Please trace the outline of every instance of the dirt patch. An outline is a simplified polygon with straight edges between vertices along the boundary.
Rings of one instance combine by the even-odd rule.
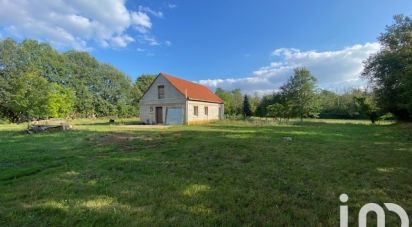
[[[158,145],[153,143],[154,139],[153,137],[146,135],[138,135],[130,133],[111,133],[95,138],[91,138],[88,140],[92,141],[98,145],[99,146],[103,146],[101,147],[112,145],[117,145],[121,147],[123,151],[136,151],[142,145],[136,144],[134,144],[133,141],[140,141],[149,143],[143,146],[153,148],[157,146]]]

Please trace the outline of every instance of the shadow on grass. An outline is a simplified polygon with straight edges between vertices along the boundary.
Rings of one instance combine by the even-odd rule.
[[[25,225],[91,225],[95,226],[144,225],[337,225],[339,218],[339,194],[347,192],[357,205],[375,201],[386,201],[397,202],[407,210],[412,209],[412,200],[409,196],[412,190],[410,181],[412,174],[410,166],[412,155],[409,148],[411,144],[403,144],[400,150],[396,139],[386,138],[386,134],[398,131],[397,127],[372,127],[345,125],[327,125],[314,123],[310,125],[269,127],[258,128],[250,125],[218,125],[173,128],[165,130],[98,132],[94,131],[74,131],[50,134],[22,135],[15,132],[0,131],[0,192],[0,225],[20,226]],[[293,134],[295,141],[283,142],[282,137]],[[336,141],[340,138],[336,131],[342,134],[343,142]],[[375,142],[383,140],[388,143],[376,145]],[[27,172],[27,168],[42,170]],[[364,134],[365,130],[373,134]],[[361,137],[362,141],[353,139]]]
[[[113,125],[111,126],[122,125],[142,125],[142,122],[140,121],[118,121],[112,122],[106,121],[108,122],[96,122],[90,123],[92,122],[83,123],[79,123],[75,125],[90,126],[106,126]]]

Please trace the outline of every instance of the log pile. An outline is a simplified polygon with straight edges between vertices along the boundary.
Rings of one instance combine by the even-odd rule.
[[[34,122],[28,126],[27,130],[25,131],[29,134],[38,133],[49,132],[53,132],[64,131],[68,130],[72,128],[72,126],[60,120],[55,121],[51,120],[52,121],[48,120],[49,121],[42,121]]]

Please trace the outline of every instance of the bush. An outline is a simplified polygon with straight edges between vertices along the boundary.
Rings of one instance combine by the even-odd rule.
[[[8,124],[11,122],[6,118],[4,118],[0,117],[0,124]]]
[[[396,120],[396,116],[394,114],[390,113],[387,113],[383,115],[378,119],[383,120]]]

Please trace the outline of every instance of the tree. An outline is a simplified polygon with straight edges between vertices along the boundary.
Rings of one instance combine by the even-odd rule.
[[[267,106],[267,116],[275,118],[279,118],[280,119],[284,118],[288,118],[287,108],[283,105],[279,103],[277,103]]]
[[[132,91],[132,84],[130,78],[112,66],[107,64],[103,64],[99,62],[87,52],[69,51],[64,53],[60,53],[46,43],[40,43],[34,40],[28,40],[18,43],[11,39],[0,40],[0,116],[4,116],[8,118],[12,121],[18,121],[21,116],[21,112],[15,112],[17,107],[16,103],[12,103],[12,99],[18,97],[19,86],[22,86],[21,78],[35,72],[36,75],[46,80],[47,83],[52,84],[56,83],[63,88],[71,90],[74,94],[75,98],[74,105],[74,114],[77,116],[87,117],[94,116],[129,116],[137,112],[137,105],[133,104],[134,98]],[[65,108],[59,108],[54,105],[53,110],[64,112],[58,113],[54,112],[52,116],[62,116],[66,115]],[[63,97],[53,97],[59,99]]]
[[[238,88],[231,91],[233,98],[233,111],[235,115],[239,115],[242,114],[243,100],[243,96],[240,89]]]
[[[295,116],[299,117],[302,121],[304,117],[307,117],[316,115],[316,96],[315,87],[316,79],[311,75],[310,71],[304,68],[294,68],[294,74],[288,81],[285,85],[281,87],[281,91],[282,95],[285,99],[286,103],[285,104],[291,109],[291,113]]]
[[[47,43],[40,43],[34,40],[26,39],[19,46],[19,51],[23,61],[23,70],[27,72],[28,71],[35,71],[50,82],[57,82],[63,84],[67,83],[66,71],[65,62],[64,56],[60,54]]]
[[[362,115],[366,115],[371,120],[372,124],[376,124],[375,123],[378,119],[380,115],[379,114],[379,110],[376,104],[376,103],[370,96],[366,95],[361,95],[363,96],[358,96],[354,97],[354,103],[355,101],[357,111]]]
[[[133,105],[138,106],[139,102],[139,101],[149,87],[153,82],[157,76],[158,75],[152,74],[143,74],[137,78],[133,86],[132,92],[133,96]]]
[[[22,74],[23,64],[24,61],[20,55],[20,48],[18,44],[14,40],[10,39],[6,39],[4,40],[0,40],[0,116],[5,117],[14,122],[19,118],[10,108],[10,104],[12,93],[16,90],[12,87],[16,84],[19,77]]]
[[[235,111],[233,92],[231,91],[226,91],[221,88],[217,88],[215,92],[215,94],[219,96],[224,102],[224,106],[225,112],[226,114],[231,116],[236,114],[236,109]]]
[[[257,93],[254,93],[254,95],[250,97],[250,103],[251,107],[252,115],[256,115],[256,111],[259,105],[261,100]]]
[[[65,88],[57,83],[53,83],[49,85],[48,96],[48,117],[60,118],[64,118],[68,116],[73,110],[74,106],[75,98],[74,92],[70,89],[69,88]]]
[[[378,39],[382,47],[378,53],[368,58],[365,63],[365,67],[362,75],[369,80],[377,97],[378,106],[384,111],[393,113],[399,118],[405,120],[412,120],[412,114],[412,40],[412,18],[401,15],[394,16],[395,24],[386,27],[386,31]]]
[[[244,117],[248,117],[252,116],[251,106],[249,100],[248,96],[246,95],[244,95],[243,103],[242,108],[242,112],[244,116]]]
[[[263,96],[261,100],[257,106],[255,114],[256,114],[256,116],[264,117],[268,116],[267,113],[268,115],[267,107],[272,104],[277,103],[283,103],[283,99],[282,95],[278,92],[275,92],[271,95],[267,95]]]
[[[158,75],[152,74],[141,74],[136,80],[134,85],[134,89],[138,91],[140,93],[140,97],[146,92],[149,87],[153,82],[157,76]]]
[[[137,106],[133,104],[132,82],[125,74],[108,64],[99,63],[96,59],[86,52],[69,51],[63,54],[67,70],[66,77],[64,77],[68,82],[68,86],[74,90],[76,95],[75,111],[78,115],[86,117],[93,116],[129,116],[137,112],[136,110]]]
[[[49,105],[48,101],[49,99],[48,88],[49,84],[47,80],[35,72],[29,72],[20,77],[14,87],[15,91],[11,96],[10,102],[7,104],[9,109],[14,112],[17,118],[13,120],[20,122],[26,120],[30,120],[33,118],[41,119],[39,118],[47,118],[49,114]]]

